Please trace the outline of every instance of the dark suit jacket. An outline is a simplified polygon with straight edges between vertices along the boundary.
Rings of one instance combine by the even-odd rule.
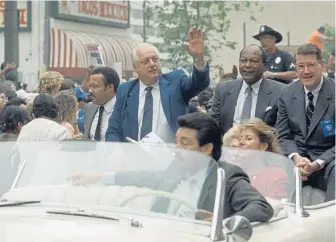
[[[327,136],[324,135],[321,122],[331,120],[335,129],[335,81],[328,78],[324,77],[322,86],[320,90],[309,129],[307,131],[306,116],[305,91],[302,83],[299,81],[294,82],[284,88],[281,93],[279,100],[279,106],[277,122],[276,126],[279,133],[279,140],[285,155],[289,155],[292,153],[298,153],[301,155],[308,155],[312,160],[321,159],[327,162],[327,163],[335,160],[335,134]]]
[[[212,110],[211,112],[212,116],[220,126],[222,134],[223,136],[233,125],[234,116],[235,112],[235,109],[240,91],[243,84],[243,78],[233,80],[220,83],[216,86],[213,102]],[[280,94],[280,90],[286,85],[276,81],[264,78],[260,86],[256,107],[256,111],[255,116],[263,120],[267,125],[274,126],[276,122],[277,106],[278,98]],[[272,108],[266,111],[266,107],[270,107]]]
[[[191,77],[187,76],[184,71],[178,70],[167,73],[160,76],[159,82],[162,106],[169,125],[172,130],[175,134],[178,128],[177,119],[181,116],[187,113],[188,109],[189,100],[210,85],[209,71],[209,66],[207,65],[203,71],[199,71],[195,67]],[[139,79],[135,79],[122,84],[118,88],[115,107],[111,116],[106,134],[106,141],[119,142],[126,141],[126,136],[138,141],[138,116],[139,94]]]
[[[248,176],[246,174],[242,169],[237,166],[225,162],[221,162],[220,165],[225,171],[226,177],[226,195],[223,218],[224,219],[233,215],[240,215],[245,217],[252,222],[256,221],[263,222],[269,221],[273,215],[273,209],[262,195],[254,188],[250,185]],[[172,177],[169,176],[169,172],[157,172],[149,173],[138,171],[140,172],[117,172],[115,176],[115,183],[121,185],[136,185],[140,187],[146,187],[157,190],[160,185],[160,190],[164,190],[168,192],[173,192],[181,181],[181,179],[175,179],[181,177],[175,173]],[[217,166],[212,166],[209,174],[204,183],[201,193],[197,208],[213,212],[216,192],[217,180]]]
[[[84,112],[84,135],[83,139],[90,139],[90,131],[92,124],[93,121],[96,113],[97,113],[98,109],[98,105],[92,103],[88,103],[85,107]]]

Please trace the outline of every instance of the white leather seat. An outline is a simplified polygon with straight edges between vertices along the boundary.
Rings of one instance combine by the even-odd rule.
[[[46,202],[74,204],[97,205],[119,206],[124,200],[135,194],[151,191],[151,189],[132,186],[82,186],[60,185],[58,186],[43,186],[14,188],[3,196],[9,200],[37,200]],[[135,209],[144,210],[148,211],[152,207],[155,197],[156,196],[144,196],[133,200],[124,207]]]
[[[320,189],[314,188],[310,186],[306,186],[302,188],[303,196],[303,205],[306,206],[310,206],[319,204],[324,203],[325,199],[325,192]]]

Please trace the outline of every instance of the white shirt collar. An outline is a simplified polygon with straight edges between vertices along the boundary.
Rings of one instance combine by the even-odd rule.
[[[257,94],[258,94],[260,87],[261,83],[263,79],[261,77],[261,79],[252,85],[251,86],[253,90],[254,93]],[[242,90],[244,90],[244,94],[246,92],[249,85],[244,81],[243,82]]]
[[[140,94],[144,92],[147,86],[139,79],[140,87],[139,92]],[[159,90],[159,81],[157,81],[157,82],[150,86],[154,87],[152,88],[158,90]]]
[[[309,91],[304,85],[304,89],[307,96],[308,92],[311,92],[315,98],[319,93],[319,92],[321,89],[323,82],[323,76],[322,76],[320,84],[312,91]]]
[[[106,112],[110,114],[113,110],[115,103],[116,99],[114,96],[111,100],[104,104],[104,108],[106,111]]]

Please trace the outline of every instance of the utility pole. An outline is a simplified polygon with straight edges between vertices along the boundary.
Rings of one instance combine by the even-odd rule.
[[[18,67],[19,63],[19,18],[17,6],[17,1],[11,1],[5,1],[5,11],[4,16],[5,24],[4,33],[5,47],[4,51],[5,55],[5,62],[12,63],[14,62]]]

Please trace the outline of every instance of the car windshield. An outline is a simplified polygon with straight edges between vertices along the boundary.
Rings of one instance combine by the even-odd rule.
[[[223,148],[221,161],[225,161],[236,165],[242,168],[246,172],[250,179],[251,185],[257,189],[258,191],[268,199],[282,201],[291,202],[295,202],[295,178],[293,170],[293,164],[291,160],[284,156],[279,154],[254,150],[233,148]]]
[[[163,145],[157,145],[153,146],[127,143],[115,143],[72,141],[63,141],[61,142],[49,142],[23,143],[14,146],[11,159],[11,164],[16,165],[19,172],[12,189],[2,196],[8,200],[23,201],[28,200],[76,205],[101,206],[109,206],[127,210],[146,212],[153,212],[194,219],[197,211],[198,203],[202,198],[202,194],[207,188],[207,184],[216,183],[216,178],[210,179],[212,173],[217,173],[217,164],[211,157],[194,151],[177,149],[173,146]]]

